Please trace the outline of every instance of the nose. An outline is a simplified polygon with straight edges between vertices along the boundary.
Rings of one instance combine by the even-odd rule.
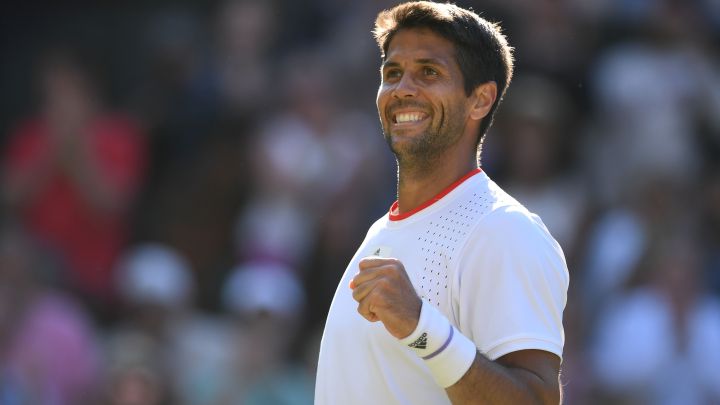
[[[413,97],[417,95],[417,88],[416,84],[410,74],[404,74],[396,84],[394,87],[392,94],[394,98],[400,98]]]

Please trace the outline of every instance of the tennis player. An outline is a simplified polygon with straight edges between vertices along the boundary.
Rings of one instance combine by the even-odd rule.
[[[559,404],[561,397],[559,374],[564,338],[562,319],[569,279],[563,252],[541,221],[493,182],[479,166],[481,146],[494,113],[510,81],[513,68],[511,49],[497,26],[456,5],[420,1],[402,4],[378,14],[374,33],[382,53],[381,82],[377,96],[377,106],[384,135],[398,162],[398,195],[388,214],[379,219],[372,227],[347,268],[334,297],[323,334],[318,368],[315,403],[325,405],[374,404]]]

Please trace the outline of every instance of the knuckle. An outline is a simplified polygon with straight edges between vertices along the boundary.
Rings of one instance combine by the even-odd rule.
[[[376,283],[376,289],[380,291],[387,291],[392,284],[387,278],[383,277],[383,278],[378,279]]]
[[[385,275],[384,280],[386,284],[391,284],[395,283],[399,279],[402,274],[402,271],[396,267],[388,267],[385,272],[384,275]]]
[[[398,259],[394,258],[389,260],[388,264],[390,267],[392,272],[400,272],[404,270],[404,268],[402,262]]]

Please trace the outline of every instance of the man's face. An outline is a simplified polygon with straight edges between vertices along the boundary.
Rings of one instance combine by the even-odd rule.
[[[397,32],[391,40],[381,71],[382,79],[378,92],[376,102],[385,138],[400,163],[407,162],[422,163],[431,161],[455,144],[462,136],[469,117],[470,99],[466,96],[463,85],[463,77],[455,57],[455,47],[451,42],[427,29],[404,29]]]

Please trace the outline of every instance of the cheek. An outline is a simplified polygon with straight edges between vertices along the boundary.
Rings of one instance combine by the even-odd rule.
[[[381,119],[382,120],[386,119],[383,113],[389,99],[389,92],[381,86],[377,93],[376,100],[376,106]]]
[[[385,105],[388,93],[387,89],[385,88],[381,85],[378,90],[376,97],[376,106],[378,107],[379,111],[381,107]]]

